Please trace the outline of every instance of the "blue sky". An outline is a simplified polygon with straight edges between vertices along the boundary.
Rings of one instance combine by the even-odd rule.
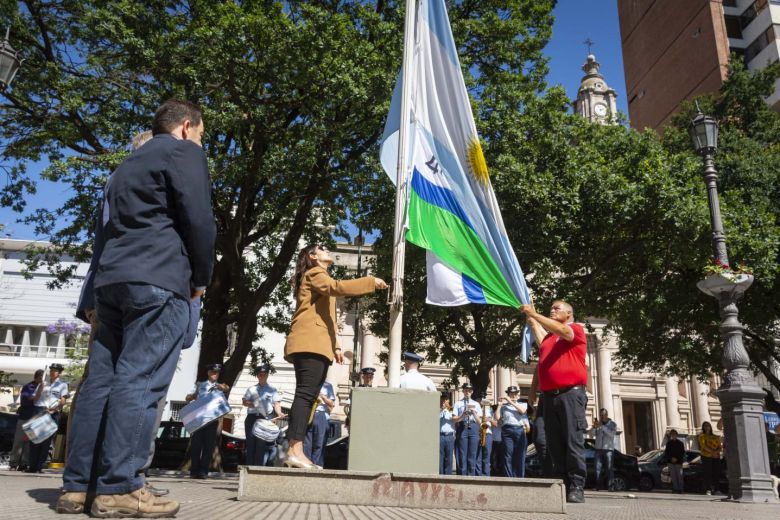
[[[601,65],[601,71],[610,87],[616,90],[618,109],[627,113],[627,108],[617,9],[617,0],[559,0],[554,12],[556,19],[551,40],[544,52],[550,59],[548,81],[551,85],[563,85],[573,100],[583,74],[581,68],[587,56],[587,49],[583,42],[588,38],[595,42],[592,51]],[[40,181],[37,194],[29,199],[28,211],[45,206],[51,207],[59,205],[68,198],[68,188],[64,185]],[[2,235],[20,239],[46,238],[35,236],[34,229],[16,222],[18,215],[7,208],[0,208],[0,223],[6,227]],[[46,163],[38,163],[28,166],[31,173],[39,173]]]

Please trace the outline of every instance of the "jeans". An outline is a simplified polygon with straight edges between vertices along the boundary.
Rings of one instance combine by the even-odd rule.
[[[329,417],[327,413],[322,411],[315,412],[312,424],[308,427],[304,441],[304,453],[313,463],[318,465],[323,466],[324,462],[324,448],[326,443],[329,426]]]
[[[96,289],[97,332],[87,363],[88,373],[79,390],[79,403],[75,410],[71,428],[70,444],[63,478],[65,490],[71,492],[94,490],[97,494],[126,494],[144,486],[143,468],[148,458],[153,437],[159,399],[165,396],[176,368],[189,318],[189,302],[170,291],[148,284],[118,283]]]
[[[193,477],[206,477],[211,464],[214,447],[216,439],[219,420],[214,420],[193,433],[191,440],[191,460],[190,475]]]
[[[33,472],[41,472],[48,458],[51,445],[58,433],[55,433],[39,444],[29,442],[29,466],[28,471]],[[59,412],[51,414],[51,418],[59,425],[60,413]]]
[[[564,480],[567,488],[584,488],[586,477],[586,467],[584,449],[584,433],[587,428],[587,422],[585,416],[585,410],[587,403],[587,395],[583,387],[579,386],[560,393],[556,395],[547,391],[543,395],[543,413],[548,455],[551,459],[554,477]]]
[[[155,443],[163,415],[166,402],[165,395],[158,403],[156,419],[154,427],[152,440],[150,444],[149,455],[146,462],[141,469],[145,474],[150,467],[153,461],[156,448],[156,443]]]
[[[296,386],[294,398],[290,411],[289,427],[287,433],[287,438],[291,441],[302,441],[306,438],[308,426],[308,419],[314,402],[325,380],[330,362],[326,357],[311,353],[300,353],[291,355],[296,377]]]
[[[493,437],[492,433],[488,433],[486,436],[485,446],[478,446],[476,472],[477,476],[491,476],[491,453],[493,441],[492,437]]]
[[[718,485],[721,462],[719,458],[703,457],[702,455],[701,460],[703,472],[703,492],[710,491],[714,492],[718,490]]]
[[[444,434],[440,432],[439,470],[439,474],[444,475],[452,475],[453,465],[454,435],[453,433]]]
[[[460,422],[458,426],[456,440],[458,459],[458,475],[476,476],[477,455],[477,451],[479,442],[479,425],[472,422],[469,427]]]
[[[614,470],[613,465],[613,450],[596,449],[595,452],[595,477],[596,481],[595,484],[596,488],[599,488],[602,481],[602,468],[604,468],[606,473],[606,489],[611,491],[613,488]]]
[[[672,482],[673,491],[684,492],[683,469],[682,464],[677,464],[669,463],[670,474]]]
[[[504,476],[523,478],[525,475],[525,462],[527,447],[527,438],[523,426],[506,425],[502,427],[502,438],[504,446]]]

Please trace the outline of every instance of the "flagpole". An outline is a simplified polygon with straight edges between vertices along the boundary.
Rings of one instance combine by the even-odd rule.
[[[388,387],[399,388],[400,382],[403,306],[403,290],[405,247],[405,224],[407,196],[408,134],[411,119],[410,114],[411,82],[416,11],[416,0],[406,0],[402,80],[402,92],[400,108],[400,123],[397,168],[393,264],[392,291],[389,296],[390,312],[390,323],[388,369]]]

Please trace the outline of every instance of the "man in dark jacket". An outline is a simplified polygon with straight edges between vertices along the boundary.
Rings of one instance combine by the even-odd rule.
[[[88,362],[89,372],[80,389],[79,403],[74,414],[70,447],[63,479],[66,493],[57,502],[58,513],[82,513],[89,492],[94,453],[99,453],[94,477],[96,497],[91,507],[92,516],[140,516],[173,517],[179,509],[178,503],[154,497],[145,489],[142,468],[148,457],[158,401],[166,394],[175,370],[190,319],[189,300],[202,295],[210,280],[214,256],[215,226],[210,196],[210,179],[201,143],[204,127],[201,112],[195,104],[171,99],[157,110],[152,125],[153,139],[131,154],[113,173],[104,199],[109,212],[102,231],[104,243],[94,280],[98,327]]]
[[[676,430],[672,429],[669,433],[669,439],[665,447],[664,455],[664,459],[668,464],[672,481],[673,493],[682,494],[684,490],[683,471],[683,464],[685,461],[685,447],[682,441],[677,438],[678,434]]]
[[[10,469],[15,469],[20,471],[26,470],[29,465],[29,443],[22,429],[22,424],[32,418],[41,410],[35,406],[35,393],[38,386],[43,380],[44,371],[40,369],[34,373],[34,380],[23,386],[20,393],[20,405],[17,411],[17,422],[12,449],[10,455]]]

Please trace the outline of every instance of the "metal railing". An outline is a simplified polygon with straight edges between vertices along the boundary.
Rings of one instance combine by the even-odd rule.
[[[49,358],[66,359],[74,352],[74,347],[28,345],[0,343],[0,356],[26,357],[33,358]]]

